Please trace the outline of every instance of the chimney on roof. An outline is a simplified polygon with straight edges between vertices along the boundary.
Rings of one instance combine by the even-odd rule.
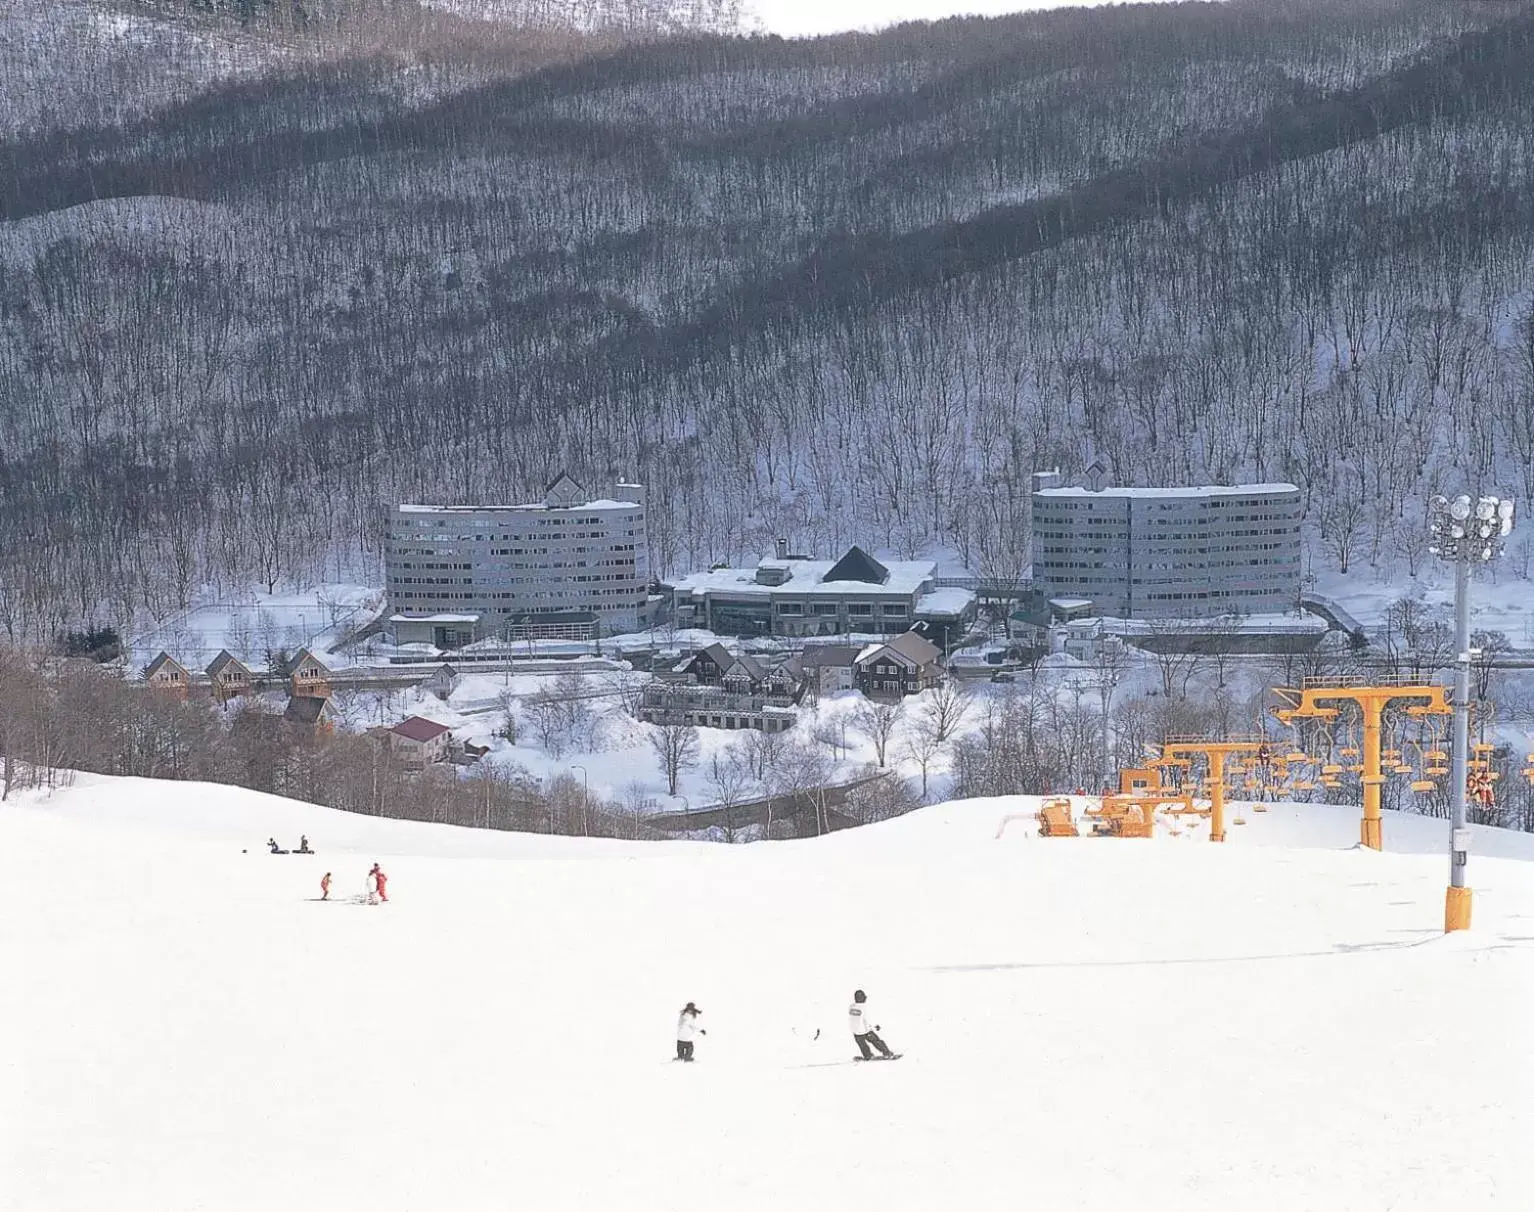
[[[789,549],[788,540],[783,537],[778,537],[775,541],[775,555],[778,560],[784,560],[789,558]]]
[[[1061,474],[1058,468],[1053,470],[1036,472],[1032,474],[1032,490],[1035,492],[1060,487]]]

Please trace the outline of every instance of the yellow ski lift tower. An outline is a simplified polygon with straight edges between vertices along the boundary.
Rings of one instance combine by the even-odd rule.
[[[1391,682],[1384,678],[1375,679],[1372,684],[1341,679],[1307,678],[1298,689],[1281,689],[1274,691],[1287,706],[1275,710],[1276,717],[1288,727],[1305,718],[1336,721],[1342,703],[1357,703],[1363,718],[1362,757],[1363,811],[1359,841],[1368,848],[1382,849],[1381,788],[1386,779],[1381,762],[1381,723],[1384,710],[1391,703],[1404,703],[1407,715],[1417,718],[1453,714],[1443,686]]]
[[[1265,755],[1271,753],[1269,742],[1260,738],[1218,741],[1174,737],[1161,747],[1160,762],[1190,761],[1195,757],[1204,757],[1208,764],[1208,791],[1211,808],[1210,841],[1222,843],[1225,839],[1225,822],[1224,817],[1226,761],[1231,755],[1242,754]]]

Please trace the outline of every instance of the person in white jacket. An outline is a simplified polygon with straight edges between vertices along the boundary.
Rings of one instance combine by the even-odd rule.
[[[861,989],[854,992],[852,1004],[849,1008],[849,1025],[864,1060],[874,1059],[873,1049],[877,1049],[884,1059],[890,1059],[894,1055],[877,1033],[878,1027],[873,1021],[865,992]]]
[[[694,1035],[708,1033],[698,1025],[698,1017],[701,1012],[693,1002],[689,1001],[680,1013],[677,1026],[677,1060],[688,1062],[694,1061]]]

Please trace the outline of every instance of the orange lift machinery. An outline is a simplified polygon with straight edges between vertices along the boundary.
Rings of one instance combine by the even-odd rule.
[[[1387,778],[1382,769],[1381,725],[1384,709],[1393,704],[1402,705],[1407,715],[1414,718],[1452,714],[1445,686],[1392,682],[1379,678],[1368,682],[1339,679],[1307,678],[1298,689],[1281,689],[1274,691],[1287,706],[1275,709],[1275,716],[1288,727],[1301,719],[1315,719],[1330,722],[1337,721],[1343,704],[1356,704],[1362,716],[1361,779],[1363,794],[1363,815],[1360,828],[1360,844],[1377,850],[1382,849],[1381,788]]]
[[[1158,809],[1167,808],[1174,812],[1195,812],[1191,793],[1177,787],[1163,786],[1161,771],[1152,767],[1120,770],[1120,792],[1102,797],[1099,807],[1086,809],[1086,815],[1093,818],[1093,835],[1098,836],[1113,836],[1127,838],[1151,838],[1154,834],[1155,813]]]

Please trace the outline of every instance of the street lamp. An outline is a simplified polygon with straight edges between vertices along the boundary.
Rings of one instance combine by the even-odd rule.
[[[1466,822],[1469,733],[1470,664],[1469,613],[1470,569],[1473,563],[1487,563],[1501,552],[1514,524],[1515,506],[1511,499],[1460,494],[1451,500],[1435,495],[1430,504],[1430,553],[1455,564],[1455,648],[1454,727],[1451,775],[1451,866],[1445,906],[1445,932],[1468,929],[1471,921],[1472,891],[1465,885],[1470,834]]]

